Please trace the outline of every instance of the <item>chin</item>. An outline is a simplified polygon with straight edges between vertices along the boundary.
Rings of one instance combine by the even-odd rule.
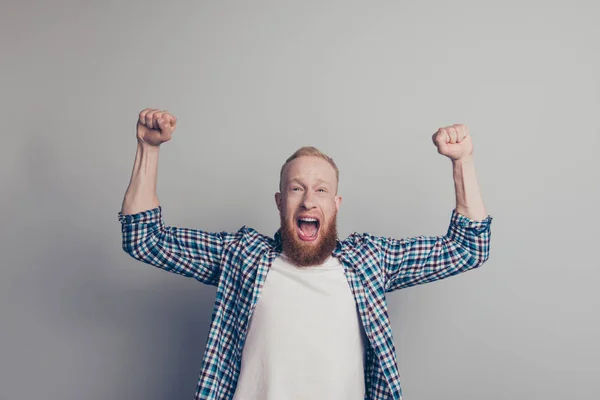
[[[318,235],[313,239],[309,240],[305,240],[300,237],[300,236],[296,235],[295,238],[299,246],[306,248],[314,248],[319,246],[319,245],[322,241],[319,235]]]

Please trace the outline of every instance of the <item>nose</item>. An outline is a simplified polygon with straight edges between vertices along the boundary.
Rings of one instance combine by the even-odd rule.
[[[313,196],[311,192],[310,191],[306,191],[301,203],[301,205],[303,208],[308,210],[314,208],[315,206],[313,200]]]

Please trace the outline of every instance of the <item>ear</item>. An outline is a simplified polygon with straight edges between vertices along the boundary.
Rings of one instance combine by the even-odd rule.
[[[280,192],[276,192],[278,193],[275,193],[275,201],[278,209],[281,214],[282,210],[282,196]]]
[[[335,196],[334,202],[336,207],[336,211],[339,211],[339,208],[342,202],[342,197],[340,196]]]

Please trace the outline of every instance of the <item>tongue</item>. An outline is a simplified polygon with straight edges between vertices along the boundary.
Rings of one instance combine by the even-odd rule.
[[[299,226],[300,230],[307,236],[312,237],[316,235],[317,231],[317,223],[315,222],[310,222],[300,221]]]

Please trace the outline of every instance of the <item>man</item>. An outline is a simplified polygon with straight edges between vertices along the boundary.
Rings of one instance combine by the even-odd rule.
[[[177,119],[165,110],[145,109],[139,115],[137,126],[138,147],[131,180],[118,216],[122,224],[123,249],[135,259],[217,287],[217,295],[207,344],[195,398],[248,400],[289,399],[401,399],[402,395],[390,322],[384,293],[441,279],[481,266],[489,257],[491,217],[486,212],[476,179],[472,156],[473,147],[466,125],[455,125],[441,128],[431,137],[439,152],[452,160],[457,206],[452,212],[447,235],[396,239],[354,233],[342,241],[337,239],[336,218],[342,199],[337,193],[339,172],[332,159],[312,147],[301,148],[286,161],[280,172],[280,190],[274,197],[282,222],[273,239],[245,226],[235,233],[210,233],[198,230],[165,226],[156,194],[156,180],[159,145],[171,139]]]

